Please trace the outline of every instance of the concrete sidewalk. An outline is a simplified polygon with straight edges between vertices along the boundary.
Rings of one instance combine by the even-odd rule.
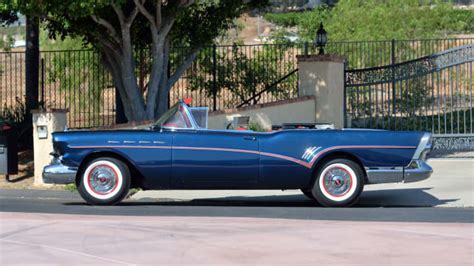
[[[431,159],[428,163],[433,167],[434,171],[433,176],[422,182],[406,184],[401,183],[395,184],[370,185],[366,186],[360,200],[356,206],[390,207],[399,206],[425,206],[448,207],[474,207],[474,159]],[[135,200],[164,201],[182,201],[201,200],[224,201],[291,202],[300,202],[309,200],[298,190],[289,190],[285,191],[273,190],[177,190],[169,191],[140,191],[131,197]]]

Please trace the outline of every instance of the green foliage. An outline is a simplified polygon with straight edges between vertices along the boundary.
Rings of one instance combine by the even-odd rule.
[[[120,29],[119,22],[112,7],[113,2],[123,9],[126,16],[134,6],[133,0],[59,0],[37,1],[24,1],[6,0],[6,4],[0,5],[0,15],[4,9],[3,15],[7,18],[12,10],[20,10],[23,14],[39,16],[48,30],[49,37],[54,39],[70,37],[80,39],[86,44],[101,49],[101,41],[104,37],[102,26],[97,25],[90,16],[95,15],[106,19],[116,29]],[[209,44],[220,34],[234,24],[234,19],[240,16],[246,10],[263,7],[268,4],[268,0],[250,1],[239,0],[235,1],[219,0],[197,0],[188,8],[176,8],[172,1],[162,6],[163,17],[170,16],[178,16],[170,34],[172,43],[176,45],[187,45],[192,46]],[[152,42],[146,18],[139,13],[132,26],[132,38],[135,48],[146,47]],[[145,6],[150,10],[154,10],[157,1],[146,1]]]
[[[294,27],[298,25],[303,21],[308,20],[311,15],[311,12],[288,12],[286,13],[268,13],[264,14],[264,18],[269,21],[279,26],[286,27]]]
[[[227,107],[233,107],[256,95],[261,91],[268,88],[279,79],[294,69],[294,62],[289,62],[284,59],[292,50],[288,49],[289,47],[282,45],[268,45],[255,47],[251,49],[245,46],[239,46],[235,44],[231,47],[221,47],[216,52],[215,72],[216,76],[217,95],[230,92],[236,97],[223,97],[223,104]],[[189,86],[191,90],[199,90],[205,92],[210,98],[213,94],[214,82],[214,69],[213,48],[207,50],[199,56],[195,63],[199,66],[192,74]],[[277,98],[288,98],[294,95],[297,89],[292,86],[297,76],[293,75],[281,83],[268,89],[268,94]],[[263,95],[259,95],[251,103],[256,104]]]
[[[461,133],[470,133],[474,128],[472,118],[474,113],[474,109],[471,108],[460,111],[453,111],[431,115],[421,115],[419,114],[414,116],[410,115],[374,117],[369,122],[369,118],[353,118],[351,127],[358,128],[376,128],[392,130],[402,130],[425,131],[429,131],[435,134],[447,134],[460,132]]]
[[[114,78],[114,83],[120,92],[126,116],[130,120],[152,119],[165,109],[168,91],[191,63],[197,51],[207,44],[211,44],[219,35],[234,25],[234,21],[245,11],[267,5],[268,0],[256,0],[252,1],[242,0],[231,1],[223,0],[150,1],[118,0],[63,0],[29,1],[5,0],[10,9],[17,10],[26,15],[40,18],[52,39],[79,38],[84,44],[89,45],[101,53],[107,66]],[[153,53],[152,61],[153,67],[140,68],[146,72],[137,78],[136,72],[137,60],[132,56],[135,50],[151,49]],[[178,63],[174,73],[166,73],[168,69],[169,49],[170,44],[174,46],[181,45],[187,48],[186,56],[182,57],[182,61]],[[150,86],[145,94],[137,88],[144,75],[148,75]]]
[[[245,11],[264,7],[268,4],[267,0],[250,1],[236,0],[231,1],[225,0],[198,0],[192,7],[185,10],[178,18],[176,25],[171,34],[174,45],[188,45],[192,47],[212,44],[214,39],[235,25],[235,19],[239,17]]]
[[[425,1],[401,0],[386,1],[372,0],[347,0],[340,1],[332,8],[325,6],[309,11],[298,13],[266,14],[265,18],[278,25],[288,27],[296,26],[303,41],[312,41],[320,22],[324,23],[330,41],[337,41],[348,40],[355,41],[401,39],[439,38],[456,33],[474,33],[474,10],[462,10],[454,8],[449,2],[441,1]]]
[[[31,122],[27,118],[29,114],[26,110],[26,107],[22,100],[18,97],[16,97],[16,103],[13,107],[9,107],[5,104],[1,109],[0,116],[0,121],[5,121],[11,124],[16,130],[18,139],[21,146],[20,148],[31,147],[32,145],[31,141],[32,127]]]
[[[9,25],[5,23],[5,26],[1,26],[0,29],[0,51],[7,52],[11,51],[11,48],[15,41],[13,37],[14,36],[16,35],[23,36],[25,35],[25,27],[23,26],[17,26]],[[0,24],[2,24],[2,21],[0,17]]]
[[[10,25],[18,20],[18,13],[12,2],[13,1],[4,0],[4,2],[0,3],[0,26]]]
[[[21,125],[25,123],[27,114],[25,104],[21,101],[19,97],[16,97],[16,103],[13,108],[8,108],[5,102],[5,106],[1,109],[2,111],[0,114],[0,120],[5,121],[7,121],[14,124],[15,125]]]
[[[68,184],[64,186],[64,188],[66,191],[73,192],[77,192],[77,188],[75,184],[73,183],[69,184]]]
[[[256,132],[264,132],[266,131],[264,127],[260,124],[257,122],[251,121],[250,123],[249,121],[248,129]]]

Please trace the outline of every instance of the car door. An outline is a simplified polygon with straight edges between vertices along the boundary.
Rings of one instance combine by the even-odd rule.
[[[259,172],[259,147],[257,135],[251,132],[231,131],[195,130],[193,131],[176,131],[173,139],[172,160],[172,183],[174,187],[194,189],[200,188],[204,189],[219,188],[250,188],[257,183]]]

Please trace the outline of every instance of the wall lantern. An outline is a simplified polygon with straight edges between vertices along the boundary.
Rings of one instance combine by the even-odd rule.
[[[319,54],[322,55],[324,54],[324,47],[326,46],[327,42],[327,33],[324,28],[323,25],[322,21],[320,24],[320,26],[317,32],[315,42],[314,40],[314,45],[319,48]]]

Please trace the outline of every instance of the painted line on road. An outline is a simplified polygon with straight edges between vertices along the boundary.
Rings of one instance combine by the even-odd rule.
[[[46,249],[56,250],[57,251],[69,253],[77,255],[105,261],[117,264],[130,265],[136,265],[128,262],[120,261],[103,257],[97,256],[90,254],[72,250],[46,245],[31,243],[19,241],[4,239],[0,239],[0,241],[7,242],[15,244],[31,246],[38,247]]]

